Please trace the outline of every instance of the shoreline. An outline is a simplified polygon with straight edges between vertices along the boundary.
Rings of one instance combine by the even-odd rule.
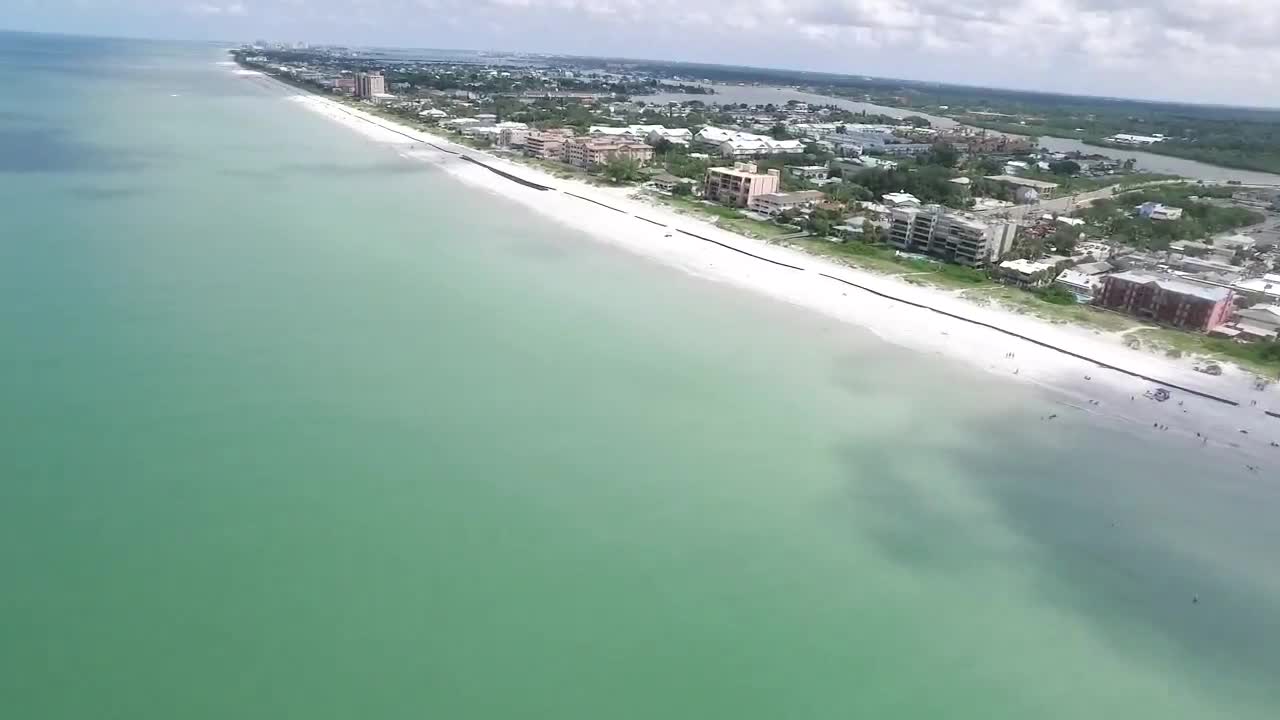
[[[467,185],[498,194],[602,242],[696,276],[753,291],[867,330],[893,344],[962,361],[993,374],[1039,385],[1101,410],[1103,404],[1122,407],[1121,418],[1150,425],[1175,427],[1187,435],[1221,437],[1248,429],[1227,446],[1256,445],[1273,459],[1280,456],[1267,441],[1280,441],[1280,422],[1263,413],[1280,409],[1275,388],[1261,393],[1253,388],[1253,374],[1231,365],[1216,379],[1193,371],[1191,359],[1175,360],[1124,347],[1119,334],[1051,323],[1006,309],[971,303],[946,290],[918,285],[835,262],[815,255],[739,235],[634,194],[634,188],[609,188],[565,178],[386,119],[258,73],[253,73],[297,104],[397,151],[403,157],[437,166]],[[1175,401],[1160,404],[1141,397],[1158,386],[1172,389]]]

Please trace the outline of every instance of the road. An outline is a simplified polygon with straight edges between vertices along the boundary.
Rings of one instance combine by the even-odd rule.
[[[1060,215],[1069,213],[1083,206],[1091,204],[1100,199],[1109,198],[1120,193],[1120,185],[1115,185],[1088,192],[1074,194],[1052,199],[1029,205],[1023,205],[993,210],[983,211],[975,214],[986,218],[1007,217],[1020,222],[1029,215],[1033,217],[1048,213]],[[1124,188],[1123,192],[1156,185],[1184,182],[1184,180],[1160,180]]]

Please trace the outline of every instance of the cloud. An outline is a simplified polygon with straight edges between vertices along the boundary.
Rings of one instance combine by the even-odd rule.
[[[237,2],[224,5],[216,5],[204,3],[198,3],[187,6],[187,11],[191,14],[199,16],[242,16],[247,14],[247,9],[243,4]]]
[[[241,33],[242,40],[262,37],[319,42],[481,49],[502,49],[757,65],[1093,94],[1273,105],[1280,96],[1280,53],[1280,0],[997,0],[723,0],[712,4],[673,0],[306,0],[305,12],[298,11],[301,0],[252,0],[252,13],[242,2],[200,0],[175,13],[173,0],[48,0],[26,6],[18,14],[47,14],[43,24],[57,30],[58,17],[76,17],[66,8],[87,2],[114,10],[93,26],[112,33],[204,37]]]

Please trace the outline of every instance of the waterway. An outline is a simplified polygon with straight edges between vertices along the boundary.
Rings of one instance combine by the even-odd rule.
[[[1210,182],[1238,182],[1243,184],[1280,185],[1280,174],[1276,174],[1228,168],[1201,162],[1136,150],[1114,148],[1089,144],[1073,139],[1040,136],[1039,145],[1053,152],[1076,152],[1101,155],[1119,160],[1134,159],[1138,169],[1149,172],[1175,175]],[[697,99],[710,103],[784,104],[790,99],[817,105],[829,104],[855,112],[864,112],[898,118],[917,116],[927,119],[937,128],[951,128],[961,126],[955,119],[910,110],[827,96],[785,87],[725,85],[715,84],[715,95],[662,94],[637,98],[649,102],[679,102]]]

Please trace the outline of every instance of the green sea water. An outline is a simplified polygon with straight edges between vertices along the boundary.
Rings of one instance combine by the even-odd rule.
[[[0,34],[0,293],[0,717],[20,719],[483,718],[1278,718],[1280,708],[1280,482],[1209,450],[1071,414],[1043,423],[1055,397],[885,344],[868,333],[628,256],[374,144],[231,72],[217,47]]]

